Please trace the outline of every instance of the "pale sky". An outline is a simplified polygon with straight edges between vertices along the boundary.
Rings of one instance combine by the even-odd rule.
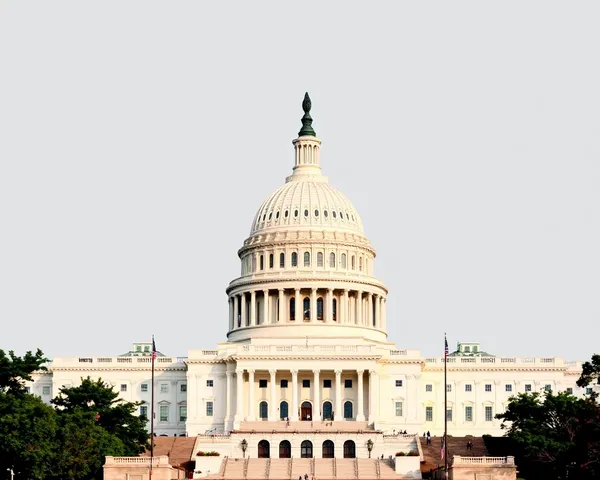
[[[418,349],[425,355],[442,355],[444,330],[452,348],[459,340],[480,341],[482,349],[496,355],[553,356],[585,360],[600,349],[600,2],[505,1],[501,2],[291,2],[105,1],[0,2],[0,348],[21,352],[39,347],[50,356],[119,354],[155,334],[159,351],[184,357],[189,349],[212,348],[225,338],[228,322],[226,286],[240,271],[237,253],[263,200],[284,182],[293,165],[292,141],[299,129],[304,91],[311,93],[315,131],[322,141],[321,160],[324,175],[353,201],[377,254],[374,273],[388,285],[388,337],[401,348]]]

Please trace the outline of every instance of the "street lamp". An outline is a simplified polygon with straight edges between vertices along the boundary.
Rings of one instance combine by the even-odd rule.
[[[366,444],[369,454],[369,458],[371,458],[371,453],[374,445],[371,439],[369,439]]]
[[[248,441],[247,443],[246,439],[243,439],[241,443],[241,447],[243,452],[243,458],[245,458],[245,453],[247,449],[248,445]]]

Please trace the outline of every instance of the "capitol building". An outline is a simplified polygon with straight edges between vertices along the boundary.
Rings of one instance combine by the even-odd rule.
[[[290,155],[291,172],[282,185],[268,195],[250,222],[250,231],[237,253],[240,260],[240,274],[226,287],[229,315],[221,320],[225,341],[207,349],[191,349],[185,359],[158,354],[156,361],[154,432],[159,436],[197,437],[197,446],[234,458],[363,458],[393,455],[416,435],[442,436],[447,416],[449,436],[503,435],[495,415],[505,411],[510,397],[522,392],[567,391],[579,396],[591,393],[576,386],[581,370],[581,362],[568,362],[560,358],[504,357],[496,352],[485,353],[477,342],[460,342],[447,359],[448,381],[444,386],[444,356],[424,358],[418,350],[400,348],[387,337],[387,297],[391,293],[376,275],[376,251],[365,232],[357,208],[324,175],[320,155],[321,142],[312,126],[310,98],[304,98],[302,124]],[[57,357],[29,385],[30,391],[49,401],[64,386],[76,386],[84,377],[101,378],[115,386],[125,400],[143,402],[139,413],[150,417],[151,379],[151,343],[136,343],[127,354],[115,357]],[[447,394],[447,408],[444,412],[444,390]]]

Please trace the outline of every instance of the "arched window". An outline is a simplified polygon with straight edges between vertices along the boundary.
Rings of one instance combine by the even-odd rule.
[[[252,255],[252,272],[255,272],[256,270],[256,256],[254,255]]]
[[[284,268],[285,266],[285,253],[280,253],[279,259],[280,264],[280,268]]]
[[[323,420],[333,420],[332,414],[333,412],[332,407],[332,403],[328,401],[327,401],[323,403]]]
[[[331,252],[329,258],[329,265],[331,268],[335,268],[336,264],[335,259],[335,253],[333,252]]]
[[[323,320],[323,298],[321,297],[320,296],[317,300],[317,320]]]
[[[355,270],[355,257],[356,256],[352,255],[351,260],[351,269],[354,270]]]
[[[312,410],[312,405],[310,402],[306,401],[301,404],[300,413],[300,420],[303,421],[310,421],[313,419]]]
[[[303,301],[303,319],[306,320],[310,320],[310,299],[307,297],[305,297]]]
[[[298,257],[296,252],[293,252],[292,255],[291,261],[292,267],[297,267],[298,265]]]
[[[291,298],[289,304],[290,311],[289,312],[289,317],[290,321],[293,321],[297,319],[295,317],[296,313],[296,303],[295,298]]]
[[[291,458],[291,445],[289,441],[285,440],[284,440],[280,442],[279,447],[279,458]]]
[[[359,271],[362,271],[363,267],[363,259],[361,256],[359,259]]]
[[[312,443],[308,440],[304,440],[301,444],[301,458],[312,458],[313,456],[313,447]]]
[[[341,268],[346,268],[346,255],[344,252],[341,256]]]
[[[346,401],[343,406],[344,412],[344,419],[348,420],[349,419],[353,419],[353,407],[352,402],[348,401]]]
[[[268,405],[266,401],[262,401],[259,405],[259,418],[262,420],[267,420],[268,418]]]
[[[322,447],[322,458],[334,458],[334,444],[331,440],[327,440],[323,442]]]
[[[258,458],[270,458],[270,445],[268,441],[266,440],[261,440],[258,444]]]
[[[269,267],[270,269],[274,268],[274,254],[271,253],[269,256]]]
[[[323,254],[322,252],[318,252],[317,255],[317,266],[319,267],[323,267]]]
[[[355,442],[351,440],[347,440],[344,444],[344,458],[355,458],[356,456],[356,449]]]
[[[333,321],[337,321],[337,300],[335,297],[332,302],[332,311]]]
[[[260,257],[259,266],[260,264],[260,269],[261,271],[264,270],[264,255],[261,254]]]
[[[304,255],[304,265],[305,267],[309,267],[310,265],[310,254],[309,252],[305,252]]]
[[[289,406],[288,402],[284,401],[283,400],[280,404],[280,419],[282,420],[286,420],[289,416]]]

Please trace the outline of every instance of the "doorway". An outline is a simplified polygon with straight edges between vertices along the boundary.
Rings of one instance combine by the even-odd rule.
[[[279,443],[279,458],[291,458],[291,445],[289,441],[285,440]]]
[[[301,420],[304,421],[310,421],[313,419],[312,412],[312,404],[306,401],[301,404]]]
[[[258,458],[270,458],[270,446],[269,442],[265,440],[261,440],[258,444]]]
[[[323,403],[323,420],[333,420],[332,411],[332,403],[328,401],[327,401]]]

